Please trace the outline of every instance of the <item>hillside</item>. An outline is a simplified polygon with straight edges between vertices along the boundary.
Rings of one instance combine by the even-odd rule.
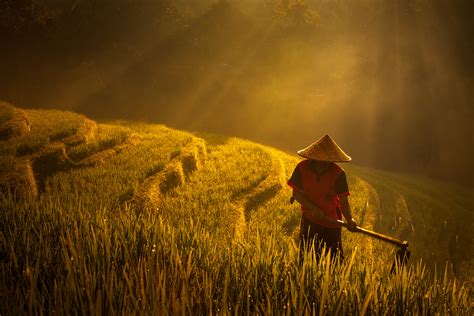
[[[361,226],[409,241],[413,256],[408,270],[401,270],[391,277],[389,273],[395,248],[360,235],[344,232],[346,262],[331,269],[325,260],[315,263],[308,257],[301,267],[297,262],[297,242],[300,214],[297,206],[289,204],[290,191],[285,183],[300,158],[272,148],[233,137],[177,131],[164,126],[125,121],[98,123],[74,113],[55,110],[23,110],[1,102],[0,107],[0,139],[1,237],[0,241],[1,297],[0,309],[11,313],[49,311],[158,313],[195,312],[261,312],[287,309],[291,312],[318,310],[328,313],[375,312],[402,313],[406,311],[469,313],[471,306],[467,280],[472,280],[472,192],[444,183],[344,164],[348,175],[353,213]],[[438,272],[433,277],[429,271],[436,263]],[[418,260],[428,263],[427,271]]]

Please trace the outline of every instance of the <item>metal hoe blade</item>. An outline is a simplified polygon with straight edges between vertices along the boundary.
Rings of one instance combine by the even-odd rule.
[[[396,271],[397,267],[399,267],[406,266],[410,257],[411,253],[407,248],[408,247],[400,247],[396,254],[396,258],[393,264],[392,265],[390,272],[392,274]]]

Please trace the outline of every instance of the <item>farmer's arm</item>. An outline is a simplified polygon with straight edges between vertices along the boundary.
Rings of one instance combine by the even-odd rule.
[[[351,227],[355,227],[358,225],[352,217],[352,215],[350,205],[348,199],[349,198],[345,195],[340,197],[340,202],[342,214],[343,214],[346,221]]]
[[[316,217],[318,220],[322,220],[332,224],[335,224],[340,225],[338,221],[324,214],[325,213],[321,210],[304,196],[302,193],[297,190],[293,189],[293,196],[296,201],[297,201],[307,209],[310,211],[312,215]]]
[[[336,181],[335,188],[336,193],[339,197],[340,201],[340,208],[343,215],[349,227],[346,228],[352,230],[358,225],[352,217],[350,205],[348,199],[349,193],[350,195],[348,186],[345,172],[342,172],[338,177]]]

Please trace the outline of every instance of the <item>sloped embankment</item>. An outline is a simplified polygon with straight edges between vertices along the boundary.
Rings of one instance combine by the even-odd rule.
[[[0,110],[2,125],[0,129],[2,148],[1,157],[2,167],[0,171],[0,187],[3,194],[11,193],[19,199],[33,199],[46,190],[46,180],[59,172],[65,172],[72,169],[91,167],[104,162],[140,142],[142,137],[137,134],[131,134],[114,142],[112,146],[105,146],[110,140],[97,138],[98,126],[95,122],[83,116],[74,113],[51,110],[22,110],[5,103],[1,103]],[[71,158],[69,153],[80,148],[87,148],[93,148],[93,150],[86,151],[82,158],[78,160]]]
[[[16,195],[24,197],[36,197],[38,193],[37,187],[32,168],[31,160],[27,158],[15,159],[16,148],[12,144],[18,139],[28,134],[31,130],[31,125],[26,115],[25,111],[16,108],[5,102],[0,102],[0,140],[2,143],[2,149],[0,158],[2,164],[0,172],[0,188],[2,192],[11,192]]]
[[[10,140],[11,138],[20,137],[30,132],[31,130],[31,126],[29,121],[26,115],[25,111],[14,107],[4,102],[0,102],[0,141]]]
[[[89,144],[94,142],[97,130],[97,124],[93,121],[84,117],[81,123],[72,135],[63,137],[56,136],[54,141],[48,143],[42,148],[35,152],[34,152],[27,156],[23,157],[23,161],[31,164],[34,177],[37,183],[38,192],[42,193],[45,189],[45,182],[47,178],[61,171],[66,171],[73,168],[78,168],[82,166],[70,158],[68,154],[68,149],[84,144]],[[48,137],[50,140],[51,136]]]
[[[77,163],[83,166],[92,166],[103,163],[127,149],[138,144],[143,139],[140,135],[133,133],[126,138],[123,142],[119,143],[107,148],[99,149],[97,152],[93,153],[89,156],[82,159]]]
[[[236,196],[232,202],[232,206],[226,218],[225,224],[229,229],[230,238],[239,239],[244,236],[248,223],[251,218],[254,211],[260,207],[262,207],[271,200],[276,197],[281,190],[286,187],[285,168],[281,158],[268,150],[261,149],[263,154],[271,162],[270,166],[262,180],[244,190],[240,196]]]
[[[82,167],[81,165],[70,159],[67,153],[68,148],[82,144],[92,142],[94,139],[96,127],[96,123],[85,118],[83,123],[74,135],[46,143],[37,150],[25,155],[20,156],[16,155],[12,158],[14,166],[11,170],[4,170],[2,177],[2,185],[6,191],[12,192],[19,198],[35,198],[45,189],[45,182],[47,178],[61,171],[66,171],[72,168]],[[25,135],[24,133],[20,138]]]
[[[163,169],[146,178],[132,198],[127,202],[132,208],[138,211],[143,209],[158,210],[160,206],[161,196],[184,184],[187,178],[197,171],[201,169],[207,158],[207,154],[205,142],[201,139],[193,137],[169,162]]]

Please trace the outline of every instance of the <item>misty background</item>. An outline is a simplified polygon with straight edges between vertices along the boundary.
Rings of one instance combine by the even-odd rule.
[[[395,171],[416,173],[472,186],[474,174],[471,163],[474,143],[473,119],[474,115],[474,2],[469,0],[223,0],[0,0],[0,32],[2,47],[0,51],[0,99],[25,107],[59,108],[76,111],[98,120],[122,119],[154,122],[185,130],[211,132],[247,138],[291,151],[304,147],[326,133],[331,135],[358,164]]]

